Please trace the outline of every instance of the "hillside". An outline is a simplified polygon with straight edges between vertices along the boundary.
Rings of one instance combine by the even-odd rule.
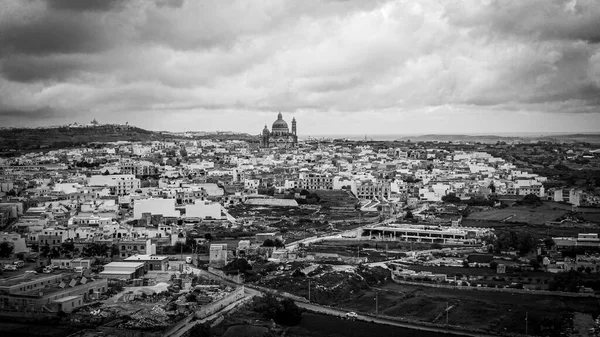
[[[137,141],[145,141],[168,140],[183,138],[172,135],[159,132],[150,131],[131,126],[123,125],[99,125],[91,127],[70,127],[66,126],[62,127],[46,128],[18,128],[0,129],[0,151],[5,152],[12,150],[23,151],[42,149],[53,149],[84,145],[89,143],[96,142]]]

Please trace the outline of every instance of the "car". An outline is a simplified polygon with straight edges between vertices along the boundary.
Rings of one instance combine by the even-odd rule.
[[[17,266],[13,265],[6,264],[3,269],[6,270],[16,271],[17,270]]]
[[[37,272],[33,270],[28,270],[23,273],[27,274],[37,274]]]
[[[21,260],[16,260],[18,261],[14,261],[13,264],[14,265],[18,268],[21,268],[25,266],[25,262]]]
[[[358,315],[354,312],[350,312],[346,313],[344,317],[346,318],[344,319],[347,319],[354,320],[358,318]]]
[[[54,270],[53,268],[49,268],[47,267],[43,269],[43,273],[44,273],[48,274],[53,272]]]

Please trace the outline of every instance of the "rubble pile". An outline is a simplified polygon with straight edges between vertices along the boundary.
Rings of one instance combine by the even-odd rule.
[[[149,309],[143,309],[131,315],[129,320],[119,325],[119,328],[127,329],[154,328],[160,328],[168,326],[171,324],[169,317],[164,309],[159,306],[155,306]]]

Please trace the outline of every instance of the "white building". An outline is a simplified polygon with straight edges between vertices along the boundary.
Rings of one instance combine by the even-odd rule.
[[[161,215],[164,217],[179,217],[181,216],[180,212],[175,209],[175,199],[140,199],[134,201],[134,218],[138,219],[142,218],[142,213],[149,213],[153,215]]]
[[[221,268],[227,264],[227,244],[211,244],[209,252],[209,265],[212,267]]]
[[[186,205],[185,208],[186,213],[186,217],[191,218],[199,218],[203,219],[208,218],[217,219],[221,219],[221,205],[218,203],[212,203],[204,201],[199,201],[197,200],[195,204]]]
[[[133,175],[94,175],[89,178],[88,183],[89,186],[106,186],[110,188],[111,194],[120,196],[129,194],[135,190],[140,188],[140,180]]]

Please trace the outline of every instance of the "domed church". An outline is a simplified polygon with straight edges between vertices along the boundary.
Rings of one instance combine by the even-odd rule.
[[[289,131],[288,124],[283,120],[281,112],[279,112],[277,119],[272,125],[272,129],[270,132],[265,124],[262,134],[261,147],[266,148],[274,147],[281,148],[291,148],[297,146],[297,134],[296,121],[294,117],[292,120],[292,132]]]

